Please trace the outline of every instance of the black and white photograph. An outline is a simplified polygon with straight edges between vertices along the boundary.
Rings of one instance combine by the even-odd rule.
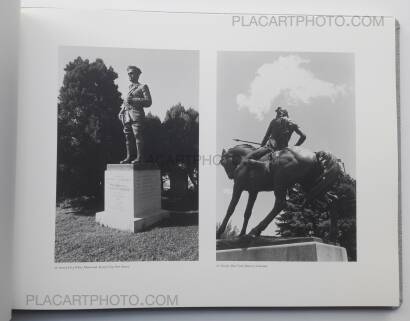
[[[355,68],[355,57],[353,53],[219,51],[217,63],[217,149],[221,154],[220,163],[217,167],[216,210],[216,257],[218,261],[356,261],[356,165]]]
[[[55,227],[55,263],[74,262],[177,261],[198,261],[198,165],[199,123],[198,102],[199,80],[199,52],[184,50],[131,49],[95,47],[65,47],[59,47],[59,89],[57,106],[58,112],[56,216]]]

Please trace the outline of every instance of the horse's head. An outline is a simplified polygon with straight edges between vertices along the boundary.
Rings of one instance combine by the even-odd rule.
[[[234,178],[234,174],[237,167],[241,162],[243,157],[255,148],[249,145],[238,145],[226,151],[224,148],[222,151],[220,163],[224,168],[226,172],[229,179],[233,179]]]
[[[224,168],[226,172],[229,179],[233,179],[234,177],[234,172],[237,166],[237,162],[232,154],[224,149],[222,151],[220,163]]]

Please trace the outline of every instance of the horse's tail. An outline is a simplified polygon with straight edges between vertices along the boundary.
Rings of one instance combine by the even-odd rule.
[[[317,163],[320,169],[321,174],[317,177],[307,195],[307,203],[319,197],[326,193],[339,178],[342,173],[342,168],[340,164],[340,160],[330,153],[330,152],[320,151],[316,153]]]

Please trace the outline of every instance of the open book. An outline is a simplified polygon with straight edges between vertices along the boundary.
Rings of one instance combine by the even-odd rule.
[[[240,13],[121,11],[37,8],[25,8],[10,18],[20,17],[19,49],[14,38],[4,37],[9,44],[2,60],[2,70],[7,70],[8,92],[2,95],[4,154],[1,188],[6,211],[1,222],[1,246],[3,261],[1,296],[5,299],[3,309],[73,309],[207,307],[334,307],[342,306],[395,307],[400,306],[398,108],[397,89],[396,22],[393,17],[286,15]]]

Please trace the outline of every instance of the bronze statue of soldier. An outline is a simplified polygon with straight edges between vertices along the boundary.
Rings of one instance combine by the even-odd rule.
[[[152,103],[152,100],[148,86],[139,82],[139,78],[142,72],[137,66],[130,66],[126,69],[131,83],[129,86],[129,90],[121,108],[121,110],[118,116],[123,125],[123,131],[125,136],[127,155],[125,159],[120,162],[122,164],[133,163],[139,163],[143,161],[143,132],[145,116],[144,108],[150,107]]]
[[[296,146],[302,145],[306,138],[306,135],[302,132],[297,124],[293,122],[289,119],[289,115],[287,110],[281,107],[277,107],[276,112],[276,117],[271,121],[264,137],[261,143],[261,147],[250,153],[246,158],[249,159],[259,159],[270,152],[272,152],[283,149],[287,147],[291,137],[293,133],[299,134],[299,138],[295,145]]]

